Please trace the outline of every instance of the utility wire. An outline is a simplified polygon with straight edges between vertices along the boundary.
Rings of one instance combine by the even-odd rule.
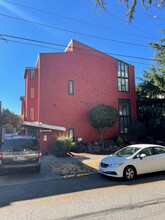
[[[131,28],[132,27],[145,33],[153,37],[154,37],[155,41],[157,39],[156,36],[155,36],[147,31],[143,29],[138,27],[135,25],[131,24]],[[104,10],[105,12],[115,18],[123,23],[125,23],[125,21],[119,17],[115,15],[114,15],[107,10]],[[89,2],[88,2],[89,4],[94,6],[95,5],[91,3]]]
[[[0,36],[5,39],[6,39],[7,42],[8,38],[17,39],[25,41],[29,41],[31,42],[44,44],[49,45],[63,47],[65,48],[69,45],[65,46],[67,45],[58,44],[51,42],[49,42],[38,40],[27,38],[11,35],[8,35],[6,34],[0,33]],[[156,59],[141,57],[127,55],[119,54],[114,53],[102,52],[98,50],[97,49],[98,54],[99,52],[102,53],[109,55],[118,56],[129,58],[144,60],[153,61],[157,61]],[[74,47],[76,49],[87,52],[90,51],[91,53],[91,50],[86,50],[82,48]],[[36,45],[39,46],[41,45]]]
[[[155,14],[150,14],[143,12],[139,10],[136,10],[135,13],[138,13],[149,17],[154,19],[165,20],[161,17],[156,15],[157,14],[153,15]],[[124,6],[117,4],[111,2],[110,4],[121,8],[124,9]],[[152,6],[146,7],[144,5],[144,8],[147,12],[147,8],[148,9]]]
[[[0,13],[0,16],[6,17],[8,18],[17,20],[25,22],[30,23],[41,26],[54,29],[61,31],[67,32],[69,33],[81,35],[87,37],[93,38],[101,40],[111,41],[112,42],[124,44],[136,46],[145,47],[149,47],[149,45],[144,45],[135,43],[131,43],[129,42],[116,40],[108,38],[96,36],[94,35],[87,34],[80,32],[72,31],[70,30],[57,27],[44,24],[37,22],[32,21],[25,19],[20,18],[8,15]]]
[[[60,46],[66,48],[66,45],[51,43],[53,42],[48,42],[44,41],[36,40],[28,38],[21,37],[12,35],[8,35],[0,33],[0,36],[4,37],[7,41],[8,36],[10,38],[12,38],[22,40],[34,42],[45,44],[57,46]]]
[[[21,41],[14,40],[8,39],[0,39],[1,40],[5,40],[7,42],[12,42],[21,44],[25,45],[29,45],[32,46],[45,48],[54,50],[58,50],[63,52],[63,50],[58,48],[51,47],[37,44],[30,43]]]
[[[16,3],[15,2],[11,2],[6,0],[0,0],[6,2],[10,4],[15,5],[29,9],[30,9],[40,12],[55,16],[63,18],[69,20],[78,22],[97,27],[111,30],[122,33],[127,34],[138,37],[145,38],[146,38],[146,36],[141,35],[128,32],[119,30],[120,29],[116,29],[102,25],[92,23],[87,21],[74,18],[58,14],[44,10],[39,9],[25,5]],[[153,37],[149,37],[147,36],[147,38],[155,40],[158,40],[154,37],[153,39]],[[119,17],[115,16],[114,17],[118,18]],[[122,20],[123,23],[123,20],[119,18],[119,19]],[[114,16],[112,14],[110,15]]]
[[[1,40],[5,40],[7,42],[12,42],[20,44],[33,46],[38,47],[49,49],[54,50],[52,51],[57,50],[58,50],[62,52],[63,52],[63,50],[58,48],[51,47],[37,44],[25,42],[15,40],[7,39],[9,40],[4,39],[0,39]],[[131,64],[132,63],[139,64],[147,66],[151,66],[151,65],[150,63],[146,63],[129,60],[123,60],[123,62]],[[108,53],[106,54],[110,55],[114,55],[116,54]],[[125,58],[125,55],[121,55],[119,56],[124,56]],[[120,55],[115,55],[118,56]],[[96,57],[96,54],[95,55]]]

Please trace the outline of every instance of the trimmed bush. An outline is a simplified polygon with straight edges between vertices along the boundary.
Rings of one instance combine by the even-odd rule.
[[[124,140],[119,136],[116,141],[116,143],[119,147],[123,147],[124,143]]]
[[[72,139],[68,137],[64,136],[60,136],[62,137],[58,137],[56,141],[53,144],[52,148],[52,152],[55,156],[59,157],[63,157],[67,156],[67,153],[70,153],[71,147],[72,149],[75,145],[74,143],[73,145]]]

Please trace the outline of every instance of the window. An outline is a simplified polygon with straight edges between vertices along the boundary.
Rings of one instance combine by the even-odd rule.
[[[74,95],[74,81],[73,80],[69,80],[68,83],[68,95]]]
[[[73,141],[74,137],[74,129],[73,128],[69,128],[68,131],[68,135]]]
[[[34,108],[30,108],[29,113],[29,115],[30,121],[34,121]]]
[[[153,156],[154,154],[152,146],[151,148],[146,148],[142,150],[136,155],[135,155],[134,159],[140,158],[139,157],[143,154],[144,154],[148,157],[149,156]]]
[[[35,69],[31,69],[30,72],[30,79],[36,79],[36,73]]]
[[[35,91],[34,87],[31,87],[30,90],[30,98],[33,99],[35,98]]]
[[[120,129],[120,133],[126,134],[127,132],[128,134],[128,129],[131,119],[130,104],[130,100],[119,100],[119,113]]]
[[[124,91],[128,92],[129,90],[129,83],[128,64],[126,64],[120,61],[117,62],[118,76],[118,91]]]
[[[165,148],[161,147],[154,147],[154,154],[165,154]]]
[[[144,149],[138,153],[141,154],[139,155],[144,154],[147,156],[152,156],[153,154],[153,149],[151,148],[148,148]]]
[[[45,140],[43,141],[47,141],[47,135],[44,135],[43,139]]]

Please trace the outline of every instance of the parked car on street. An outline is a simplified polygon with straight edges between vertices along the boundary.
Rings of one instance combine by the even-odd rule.
[[[128,180],[132,180],[136,175],[148,173],[161,171],[165,171],[165,146],[156,145],[152,144],[134,144],[136,145],[131,145],[123,148],[111,155],[102,159],[99,165],[99,173],[100,173],[107,176],[116,177],[123,177]]]
[[[5,170],[18,169],[27,169],[32,170],[37,173],[39,173],[41,168],[41,165],[42,153],[40,149],[40,146],[36,137],[23,135],[24,136],[13,136],[6,139],[4,141],[0,147],[0,174],[2,175]]]

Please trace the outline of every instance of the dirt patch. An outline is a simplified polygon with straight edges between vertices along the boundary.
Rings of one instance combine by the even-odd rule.
[[[50,165],[51,169],[52,167],[53,172],[57,173],[57,174],[62,176],[66,178],[87,175],[98,172],[98,167],[100,160],[98,159],[94,160],[88,160],[78,161],[74,161],[67,163],[63,163]]]

